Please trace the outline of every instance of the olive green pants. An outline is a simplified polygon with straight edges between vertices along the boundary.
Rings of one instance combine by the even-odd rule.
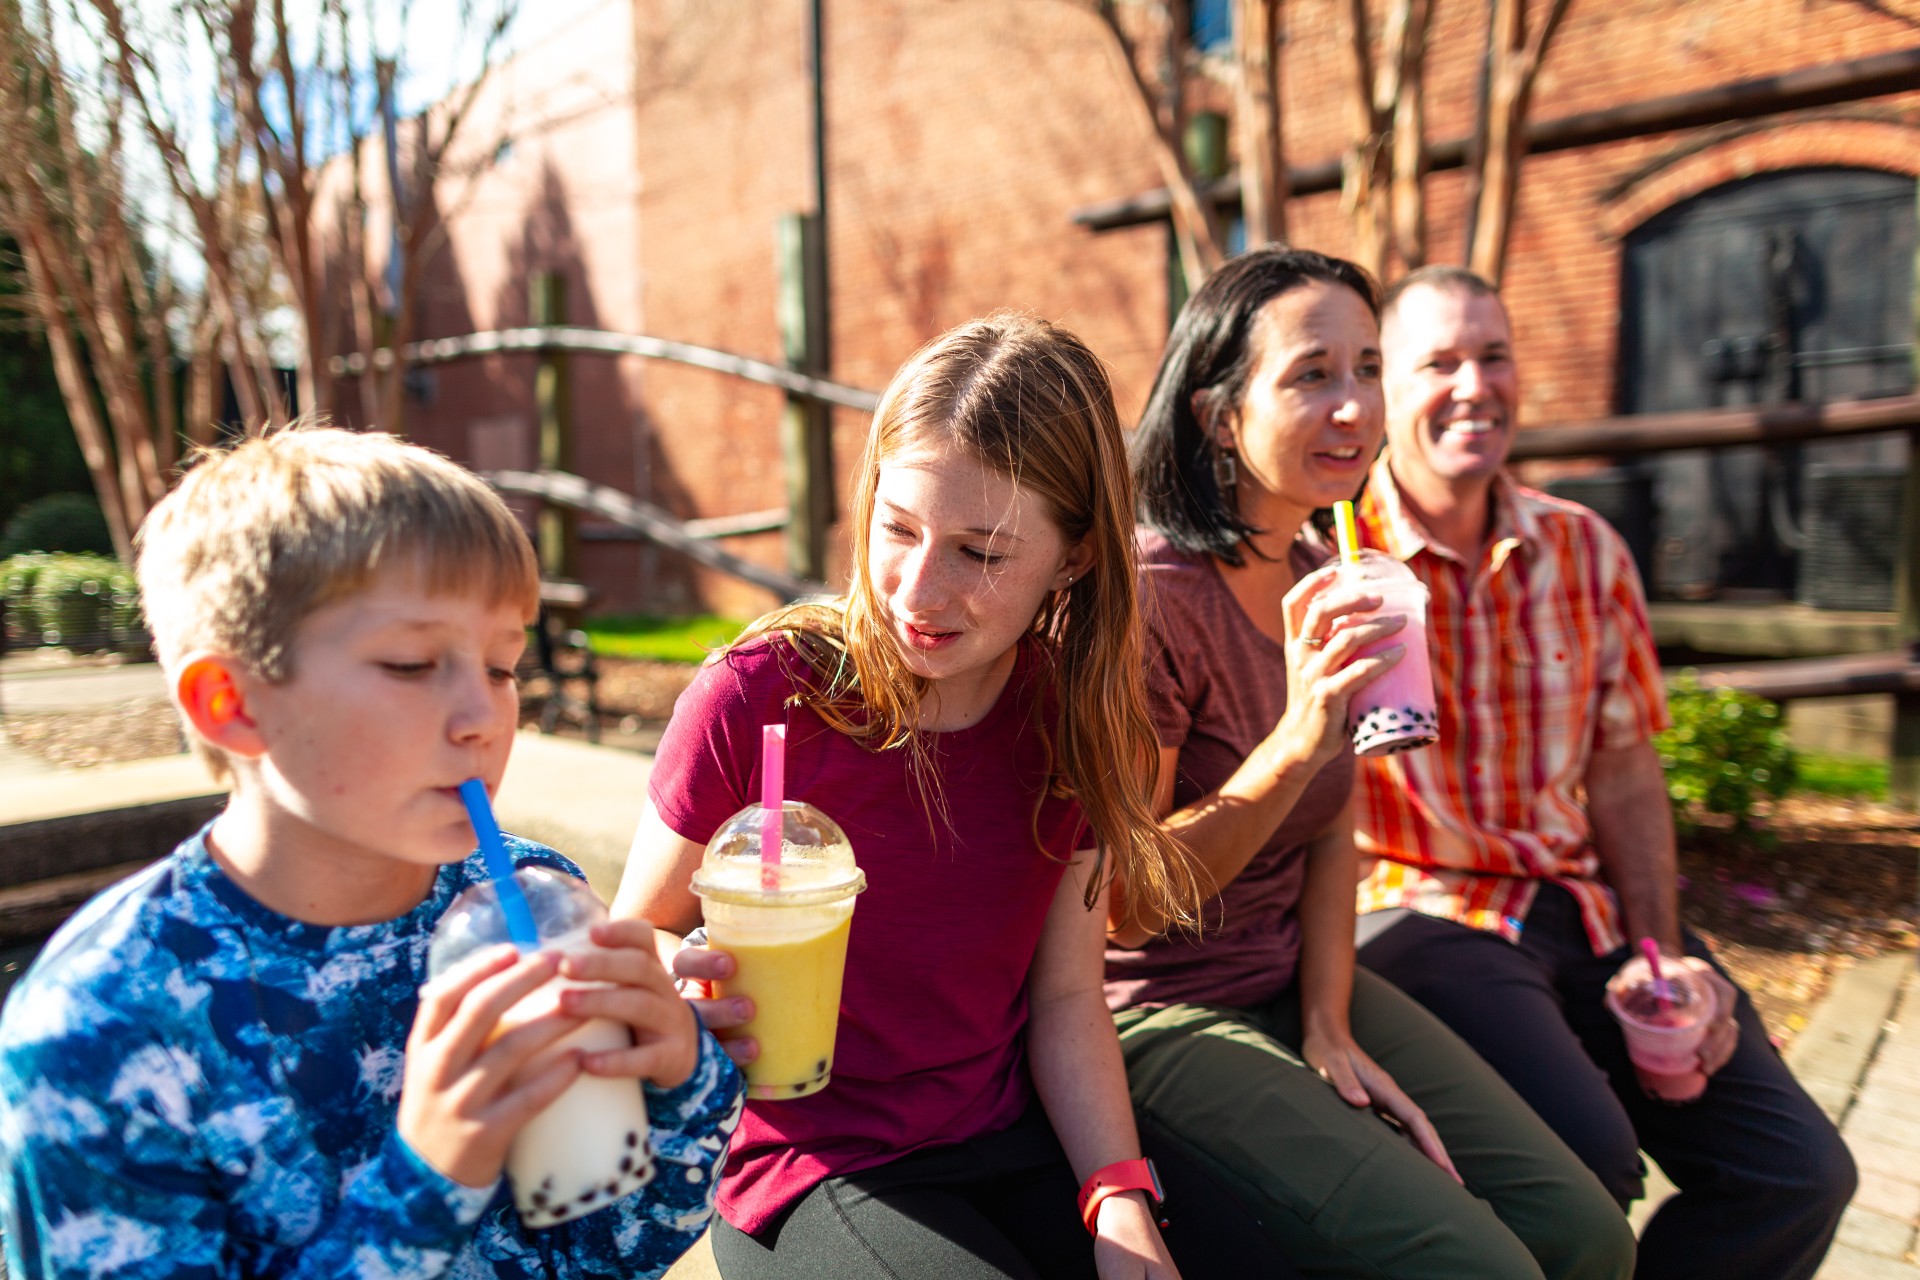
[[[1504,1082],[1438,1020],[1386,982],[1357,969],[1350,1020],[1356,1041],[1427,1112],[1466,1183],[1464,1189],[1418,1151],[1400,1131],[1370,1111],[1351,1107],[1301,1059],[1302,1023],[1297,987],[1259,1009],[1188,1005],[1122,1011],[1116,1017],[1144,1145],[1203,1167],[1256,1220],[1261,1234],[1242,1233],[1233,1251],[1244,1254],[1247,1239],[1271,1239],[1274,1254],[1308,1277],[1472,1277],[1476,1280],[1610,1280],[1632,1275],[1635,1245],[1628,1223],[1598,1180]],[[1175,1250],[1186,1280],[1263,1274],[1258,1258],[1209,1258],[1194,1240]]]

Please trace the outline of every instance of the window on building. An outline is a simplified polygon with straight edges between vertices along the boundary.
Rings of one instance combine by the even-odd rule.
[[[1232,0],[1192,0],[1190,11],[1190,38],[1193,49],[1205,54],[1225,54],[1231,51],[1232,35]]]

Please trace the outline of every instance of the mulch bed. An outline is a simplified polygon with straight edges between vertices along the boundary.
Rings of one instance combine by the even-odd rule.
[[[1681,840],[1682,912],[1687,923],[1709,941],[1749,992],[1769,1029],[1783,1046],[1804,1027],[1807,1014],[1835,973],[1859,960],[1915,948],[1920,926],[1920,816],[1879,804],[1801,795],[1776,803],[1756,831],[1737,832],[1725,821],[1706,822]]]
[[[8,742],[56,765],[73,769],[180,753],[186,749],[178,718],[169,703],[163,700],[142,700],[82,711],[9,714],[0,723]]]
[[[1915,947],[1920,929],[1920,816],[1881,805],[1816,797],[1796,797],[1776,804],[1753,832],[1735,832],[1729,823],[1709,819],[1681,838],[1682,910],[1687,924],[1707,939],[1751,994],[1774,1038],[1784,1045],[1797,1033],[1836,972],[1860,959]],[[67,768],[167,755],[183,749],[174,714],[165,702],[150,701],[79,712],[7,716],[0,724],[12,744]],[[609,745],[649,751],[696,668],[678,664],[600,658],[601,740]],[[538,723],[542,689],[536,680],[527,684],[522,723]],[[577,724],[561,731],[579,737]]]

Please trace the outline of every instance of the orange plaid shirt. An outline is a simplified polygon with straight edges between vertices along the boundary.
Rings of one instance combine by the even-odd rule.
[[[1541,880],[1563,885],[1576,898],[1594,952],[1604,955],[1625,944],[1617,899],[1600,879],[1582,787],[1592,750],[1642,742],[1668,724],[1663,685],[1637,573],[1622,539],[1595,513],[1497,477],[1493,491],[1493,534],[1478,564],[1470,565],[1435,543],[1402,504],[1384,454],[1374,467],[1358,511],[1362,542],[1406,562],[1431,591],[1429,642],[1440,723],[1440,741],[1425,749],[1360,761],[1357,841],[1362,860],[1358,911],[1403,907],[1517,940]]]

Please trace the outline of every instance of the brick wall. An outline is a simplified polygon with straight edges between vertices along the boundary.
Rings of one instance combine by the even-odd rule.
[[[1123,419],[1139,411],[1166,324],[1166,234],[1159,226],[1095,235],[1070,223],[1073,208],[1157,187],[1158,178],[1093,20],[1071,0],[827,0],[827,60],[834,377],[877,390],[910,351],[948,326],[1002,306],[1031,310],[1077,328],[1112,365]],[[809,106],[803,0],[613,0],[579,31],[521,60],[514,84],[571,83],[571,107],[522,139],[455,228],[449,267],[426,333],[523,319],[528,270],[561,269],[571,280],[574,321],[692,341],[777,361],[775,219],[812,204]],[[1612,410],[1622,236],[1672,203],[1744,174],[1820,162],[1920,172],[1920,93],[1707,134],[1695,131],[1534,158],[1526,169],[1506,285],[1524,368],[1524,417],[1535,422],[1596,416]],[[1548,118],[1920,44],[1911,22],[1850,0],[1575,0],[1539,80],[1535,117]],[[700,371],[653,362],[574,359],[579,469],[691,517],[731,514],[781,505],[780,393]],[[1294,165],[1333,158],[1345,143],[1343,0],[1292,0],[1282,60],[1284,139]],[[630,544],[588,542],[582,566],[608,608],[664,611],[699,606],[748,615],[768,604],[766,595]],[[416,409],[412,429],[458,453],[503,448],[531,409],[529,360],[442,371],[434,403]],[[1430,138],[1440,141],[1470,132],[1486,23],[1485,3],[1440,4],[1428,64]],[[1427,179],[1432,261],[1460,259],[1466,181],[1457,171]],[[1288,211],[1295,241],[1341,254],[1353,244],[1337,194],[1299,198]],[[842,492],[867,424],[845,411],[834,422]],[[726,544],[772,564],[782,557],[778,534]]]

